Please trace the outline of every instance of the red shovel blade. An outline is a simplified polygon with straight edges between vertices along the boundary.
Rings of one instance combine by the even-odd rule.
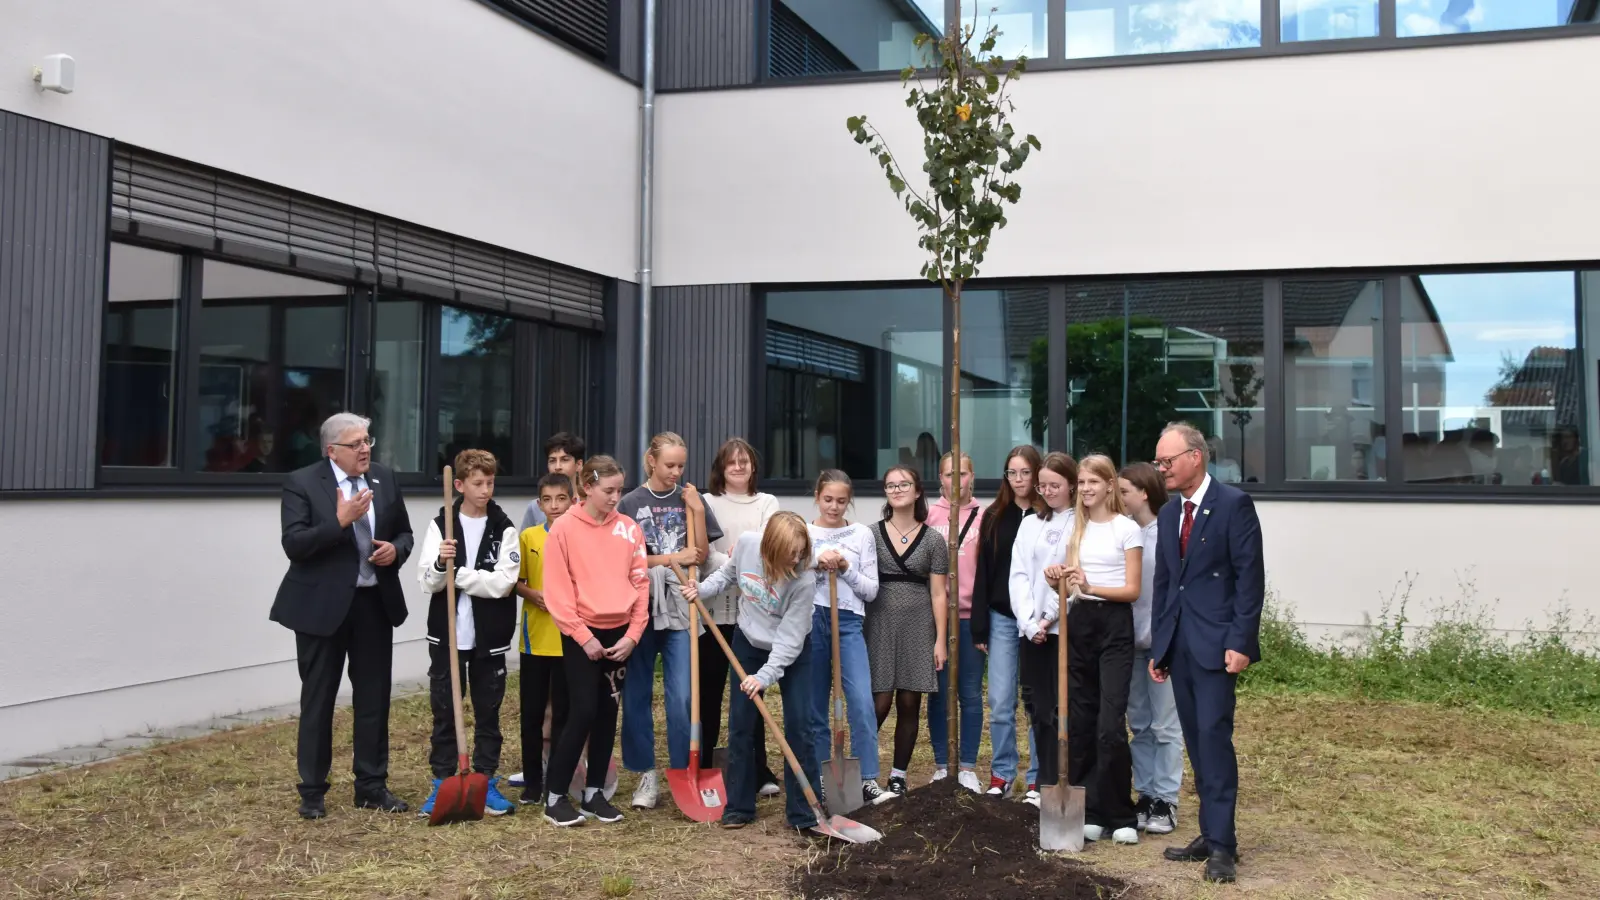
[[[482,820],[484,813],[488,781],[487,776],[481,773],[462,773],[444,779],[440,784],[429,820],[430,827],[457,822]]]
[[[727,794],[722,774],[718,769],[699,768],[699,753],[691,750],[689,769],[668,769],[667,780],[675,803],[682,812],[693,821],[703,823],[719,821],[726,806]]]

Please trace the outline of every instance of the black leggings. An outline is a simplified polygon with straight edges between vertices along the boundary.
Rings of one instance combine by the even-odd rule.
[[[544,743],[543,726],[547,703],[551,708],[550,740],[553,746],[563,730],[567,720],[570,700],[563,657],[524,654],[520,655],[521,665],[520,688],[520,731],[525,794],[532,797],[544,794]]]
[[[619,698],[627,666],[604,658],[591,661],[578,643],[568,636],[562,635],[563,662],[568,685],[569,705],[567,721],[554,745],[546,778],[547,787],[571,785],[581,753],[587,745],[588,761],[587,787],[599,789],[604,787],[616,737]],[[593,635],[605,649],[613,646],[626,634],[626,626],[613,629],[592,629]]]
[[[893,768],[904,771],[909,767],[917,740],[921,711],[922,693],[906,690],[888,691],[873,694],[879,730],[887,719],[893,701],[897,716],[892,764]]]

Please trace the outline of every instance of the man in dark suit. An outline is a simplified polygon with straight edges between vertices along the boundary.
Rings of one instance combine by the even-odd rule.
[[[1176,704],[1199,796],[1200,836],[1183,849],[1167,848],[1165,858],[1176,861],[1206,861],[1205,880],[1224,884],[1235,881],[1238,852],[1234,821],[1239,772],[1232,740],[1237,676],[1260,657],[1259,629],[1264,600],[1264,566],[1260,524],[1251,498],[1239,489],[1210,478],[1207,467],[1208,446],[1201,432],[1186,423],[1169,424],[1158,441],[1156,462],[1173,497],[1158,513],[1158,555],[1154,577],[1153,630],[1150,670],[1156,682],[1172,677]]]
[[[345,411],[324,421],[320,436],[326,458],[287,475],[281,499],[282,546],[291,563],[277,593],[269,618],[294,631],[302,690],[298,737],[299,815],[308,820],[326,816],[324,801],[332,759],[332,721],[336,698],[347,657],[353,691],[355,806],[402,813],[409,807],[388,790],[388,730],[392,673],[393,630],[408,617],[398,571],[413,549],[413,535],[399,485],[390,470],[371,461],[370,420]]]

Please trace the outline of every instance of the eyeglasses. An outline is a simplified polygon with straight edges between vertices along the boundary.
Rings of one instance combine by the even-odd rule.
[[[1004,474],[1006,479],[1011,480],[1022,479],[1026,479],[1031,477],[1033,473],[1031,469],[1007,469]]]
[[[894,494],[908,491],[913,488],[913,484],[909,482],[889,482],[884,485],[885,492],[889,494]]]
[[[363,439],[352,442],[344,443],[335,442],[332,446],[337,446],[346,448],[354,451],[362,447],[370,448],[375,446],[376,440],[370,436]]]
[[[1192,448],[1165,458],[1159,457],[1152,460],[1152,464],[1160,470],[1170,470],[1176,460],[1189,453],[1199,452],[1198,449]]]
[[[1041,492],[1048,493],[1055,493],[1066,490],[1070,490],[1070,485],[1063,483],[1042,482],[1037,486]]]

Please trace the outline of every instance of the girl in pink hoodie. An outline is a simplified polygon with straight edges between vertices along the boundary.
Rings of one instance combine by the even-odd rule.
[[[623,493],[624,472],[614,459],[601,455],[585,460],[580,475],[585,502],[553,525],[546,543],[544,581],[546,607],[562,635],[563,659],[570,694],[568,720],[552,751],[544,783],[548,790],[570,784],[585,744],[588,749],[588,778],[580,808],[575,810],[566,794],[551,792],[546,799],[545,820],[561,827],[578,825],[591,818],[607,823],[620,821],[623,815],[610,804],[602,790],[615,742],[619,696],[628,658],[641,637],[649,616],[649,587],[643,538],[637,523],[615,511]]]

